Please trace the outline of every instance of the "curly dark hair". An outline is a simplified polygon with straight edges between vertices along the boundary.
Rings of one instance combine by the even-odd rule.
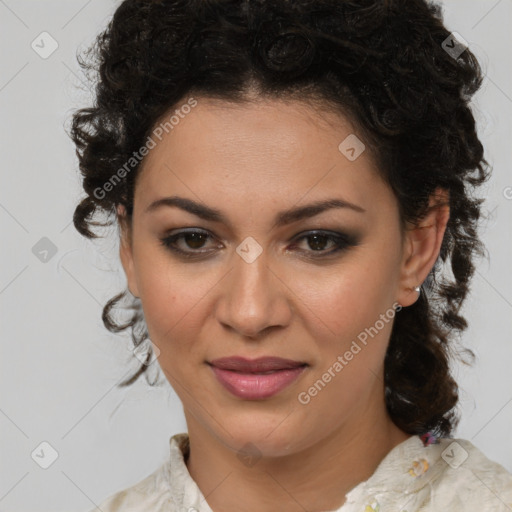
[[[485,255],[485,249],[477,234],[482,200],[472,194],[490,175],[469,102],[482,83],[481,66],[468,48],[452,54],[446,49],[456,44],[443,22],[441,6],[421,0],[123,0],[107,27],[78,61],[86,72],[93,71],[96,84],[94,105],[74,112],[70,135],[75,144],[86,197],[77,205],[73,219],[76,229],[87,238],[98,237],[88,228],[114,224],[117,205],[124,205],[131,224],[135,183],[140,162],[129,172],[118,172],[153,131],[159,120],[193,95],[241,103],[257,98],[295,100],[323,106],[349,117],[362,133],[367,146],[397,198],[402,228],[423,218],[428,211],[428,199],[437,187],[449,191],[450,216],[437,260],[421,290],[419,300],[396,315],[385,360],[385,401],[391,418],[398,427],[410,434],[432,433],[448,437],[458,423],[458,386],[450,372],[450,359],[463,353],[475,358],[471,350],[455,351],[454,340],[468,325],[459,310],[468,293],[475,255]],[[107,329],[115,333],[129,328],[135,348],[148,338],[140,301],[125,290],[106,303],[102,318]],[[130,299],[130,321],[117,324],[111,311],[123,297]],[[120,386],[130,385],[148,370],[151,349],[144,364]],[[92,221],[97,209],[115,217],[104,223]],[[104,186],[116,176],[117,186]],[[450,266],[452,277],[445,275]]]

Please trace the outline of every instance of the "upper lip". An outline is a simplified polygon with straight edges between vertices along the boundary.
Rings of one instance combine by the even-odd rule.
[[[298,361],[276,357],[262,357],[255,359],[248,359],[238,356],[215,359],[208,363],[220,369],[236,371],[246,373],[253,373],[296,368],[307,365],[306,363]]]

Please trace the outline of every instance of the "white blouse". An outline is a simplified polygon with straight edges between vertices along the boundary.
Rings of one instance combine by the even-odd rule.
[[[444,438],[422,442],[419,436],[412,436],[395,447],[387,454],[369,479],[356,485],[346,496],[346,503],[334,512],[512,512],[512,475],[500,465],[490,460],[468,440]],[[131,487],[112,495],[91,512],[213,512],[197,485],[189,474],[185,461],[189,446],[188,433],[179,433],[170,438],[170,455],[167,461],[148,477]]]

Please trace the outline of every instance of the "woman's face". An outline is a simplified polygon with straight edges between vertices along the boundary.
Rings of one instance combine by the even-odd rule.
[[[383,363],[397,303],[407,306],[417,300],[417,294],[405,289],[406,242],[401,237],[397,202],[390,188],[380,179],[368,152],[355,137],[353,126],[340,115],[321,113],[299,103],[263,102],[240,105],[198,98],[196,106],[169,131],[159,129],[138,178],[134,200],[131,246],[123,242],[121,255],[131,292],[141,299],[150,339],[160,352],[158,362],[183,404],[189,429],[203,430],[236,451],[250,441],[262,454],[277,455],[296,452],[343,429],[350,431],[377,419],[384,409]],[[297,364],[255,367],[240,372],[211,366],[216,359],[235,357],[247,358],[278,357],[293,361]],[[170,197],[181,199],[173,205],[154,202]]]

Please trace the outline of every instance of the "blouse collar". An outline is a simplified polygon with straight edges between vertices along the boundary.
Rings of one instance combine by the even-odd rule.
[[[413,435],[396,446],[384,457],[370,478],[356,485],[346,496],[346,504],[355,503],[361,500],[362,496],[387,493],[413,494],[429,484],[439,476],[443,470],[444,464],[436,464],[451,440],[447,438],[438,440],[436,438],[432,444],[425,444],[419,436]],[[185,462],[189,453],[189,438],[187,433],[179,433],[170,438],[170,462],[166,467],[165,479],[176,505],[185,512],[213,512],[195,481],[191,477]],[[343,505],[338,512],[345,510]]]

